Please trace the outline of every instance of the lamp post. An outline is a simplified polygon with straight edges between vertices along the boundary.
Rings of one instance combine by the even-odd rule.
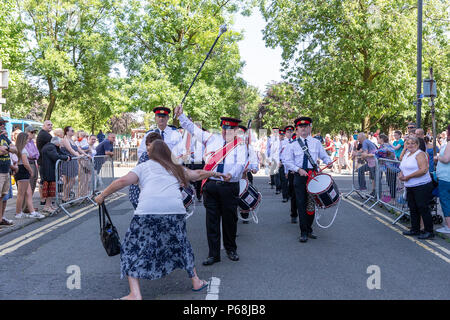
[[[417,40],[417,93],[416,116],[416,127],[419,128],[421,127],[421,117],[422,95],[421,89],[422,83],[422,18],[423,4],[423,0],[418,0],[418,5]]]

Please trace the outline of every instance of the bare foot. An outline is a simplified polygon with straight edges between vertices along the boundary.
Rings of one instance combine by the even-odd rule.
[[[133,294],[130,294],[128,295],[118,299],[119,300],[142,300],[142,296],[137,296]]]
[[[195,281],[194,279],[193,289],[196,290],[200,289],[201,288],[208,283],[206,280],[204,280],[196,279]]]

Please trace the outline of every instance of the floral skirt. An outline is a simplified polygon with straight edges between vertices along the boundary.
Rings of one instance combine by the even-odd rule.
[[[135,278],[152,280],[161,278],[167,275],[176,269],[183,269],[187,271],[189,278],[194,277],[194,255],[191,245],[186,236],[186,223],[185,214],[171,214],[167,215],[135,215],[132,220],[129,229],[126,234],[121,247],[121,278],[128,276]]]

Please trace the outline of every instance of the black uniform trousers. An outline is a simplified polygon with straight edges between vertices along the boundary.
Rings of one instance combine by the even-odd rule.
[[[280,169],[279,167],[278,177],[279,175],[280,186],[282,194],[282,198],[284,199],[288,199],[289,198],[288,181],[285,174],[285,169],[284,165],[281,165]]]
[[[298,215],[301,234],[306,236],[308,233],[312,233],[312,225],[314,221],[314,214],[309,216],[306,212],[307,204],[307,193],[306,186],[308,177],[302,176],[296,172],[294,175],[294,184]]]
[[[290,171],[289,170],[288,177],[288,188],[291,206],[291,215],[289,215],[293,218],[298,217],[297,206],[295,193],[294,182],[294,173]]]
[[[197,199],[201,200],[201,188],[202,180],[198,181],[191,182],[195,189]],[[203,169],[204,167],[204,162],[201,164],[186,164],[185,166],[190,169],[193,170]]]
[[[203,187],[204,204],[206,211],[206,224],[209,252],[208,257],[220,258],[220,240],[221,236],[220,223],[222,218],[223,243],[226,251],[236,251],[237,247],[236,243],[237,221],[237,211],[239,196],[239,182],[227,182],[212,180],[208,180]]]

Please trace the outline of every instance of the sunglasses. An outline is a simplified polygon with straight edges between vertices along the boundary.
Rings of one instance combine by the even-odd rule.
[[[411,126],[412,127],[408,127],[408,129],[415,129],[415,127]]]

